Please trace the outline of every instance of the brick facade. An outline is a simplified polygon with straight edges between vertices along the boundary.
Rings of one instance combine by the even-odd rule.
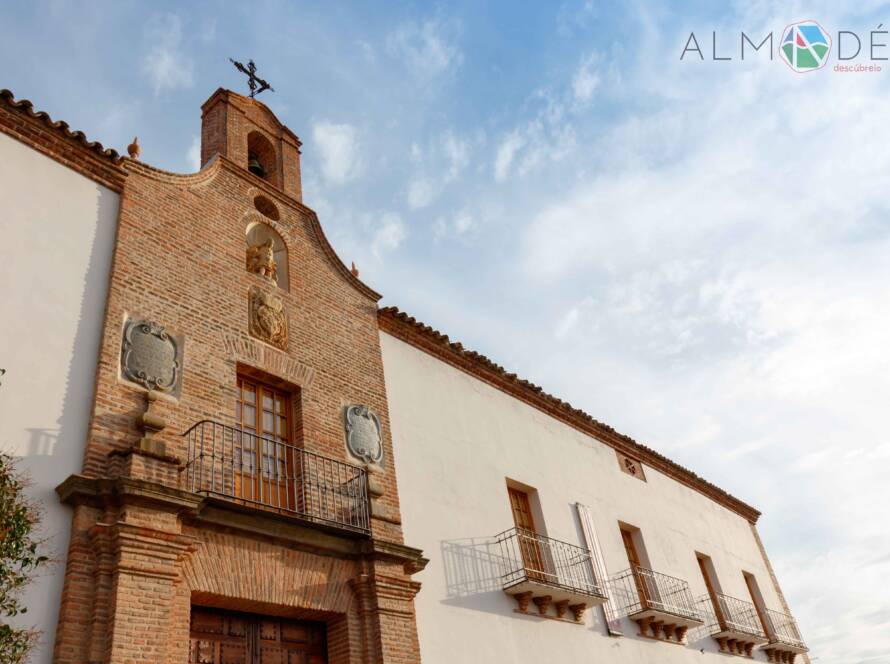
[[[81,475],[69,478],[57,491],[76,508],[55,650],[56,662],[186,662],[189,656],[189,616],[192,604],[326,622],[330,663],[408,663],[420,661],[412,600],[420,586],[409,577],[425,563],[419,552],[403,544],[377,320],[377,296],[340,263],[324,237],[315,214],[300,203],[299,140],[260,103],[220,89],[204,106],[202,172],[187,176],[169,174],[128,159],[122,163],[126,173],[97,380],[95,403]],[[237,374],[246,371],[287,387],[293,395],[291,421],[300,423],[294,437],[305,449],[354,464],[345,447],[343,409],[348,404],[365,404],[379,416],[384,460],[370,482],[373,495],[369,536],[314,526],[293,517],[188,492],[182,477],[187,445],[181,434],[203,419],[233,425]],[[152,417],[166,425],[147,443],[138,425],[147,408],[146,391],[121,378],[121,349],[124,321],[131,316],[153,321],[185,340],[180,398],[163,395],[152,404]],[[254,221],[268,225],[285,241],[290,279],[286,290],[245,269],[246,229]],[[285,351],[249,335],[248,294],[252,287],[272,292],[283,301],[288,322]],[[247,145],[259,132],[274,150],[273,169],[264,180],[246,170]],[[258,194],[266,199],[261,213],[254,202]],[[271,218],[267,201],[275,204],[277,220]]]

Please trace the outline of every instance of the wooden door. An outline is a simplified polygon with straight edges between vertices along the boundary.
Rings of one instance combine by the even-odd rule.
[[[697,559],[702,576],[705,583],[708,594],[710,596],[712,604],[714,608],[716,617],[721,628],[725,629],[726,621],[722,610],[720,604],[710,573],[707,566],[707,558],[698,555]]]
[[[294,493],[294,449],[291,444],[289,421],[290,405],[289,395],[283,391],[250,379],[239,377],[235,413],[235,419],[241,435],[237,435],[234,452],[235,478],[235,495],[244,499],[283,509],[295,510]]]
[[[326,664],[325,625],[318,623],[192,607],[189,660],[190,664]]]
[[[544,581],[547,576],[544,559],[537,536],[533,515],[531,511],[528,493],[508,486],[509,497],[515,525],[517,529],[517,535],[519,548],[528,578]]]
[[[759,620],[765,632],[770,638],[774,638],[774,631],[771,624],[768,624],[766,615],[762,605],[762,600],[756,580],[753,575],[743,572],[743,574],[751,599],[756,611]]]
[[[640,571],[642,567],[636,545],[633,538],[633,534],[629,529],[621,528],[620,531],[634,580],[640,600],[642,609],[649,608],[650,604],[647,589],[647,585]]]

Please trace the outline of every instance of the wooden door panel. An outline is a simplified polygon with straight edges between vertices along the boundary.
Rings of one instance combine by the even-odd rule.
[[[641,566],[640,559],[633,538],[633,534],[628,530],[621,528],[621,533],[623,542],[632,572],[638,594],[640,598],[641,608],[649,608],[650,604],[647,589],[647,584],[641,575],[639,570]]]
[[[326,642],[324,624],[237,613],[193,607],[191,618],[191,637],[189,655],[189,662],[193,664],[326,664]]]
[[[545,560],[536,537],[537,533],[528,495],[526,492],[508,486],[508,492],[515,525],[517,529],[519,551],[526,569],[526,573],[529,578],[541,581],[546,581]]]

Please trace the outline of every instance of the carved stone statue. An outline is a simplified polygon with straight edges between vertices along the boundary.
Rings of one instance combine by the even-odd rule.
[[[247,250],[246,261],[246,266],[247,270],[253,273],[258,274],[272,281],[276,281],[277,269],[277,265],[274,258],[274,242],[272,238],[268,238],[265,242],[254,246],[249,246]]]

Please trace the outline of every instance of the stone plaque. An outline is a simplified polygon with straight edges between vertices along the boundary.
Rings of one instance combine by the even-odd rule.
[[[123,335],[121,359],[121,373],[123,378],[148,389],[178,397],[181,391],[183,352],[184,341],[181,336],[171,334],[162,326],[153,321],[130,318],[125,322]]]
[[[288,322],[283,300],[275,293],[266,291],[256,286],[251,286],[249,293],[249,333],[253,336],[283,350],[287,349],[288,335]]]
[[[377,416],[364,405],[351,405],[346,408],[345,415],[345,422],[348,451],[355,457],[369,463],[381,463],[383,456],[383,452],[380,421]]]

